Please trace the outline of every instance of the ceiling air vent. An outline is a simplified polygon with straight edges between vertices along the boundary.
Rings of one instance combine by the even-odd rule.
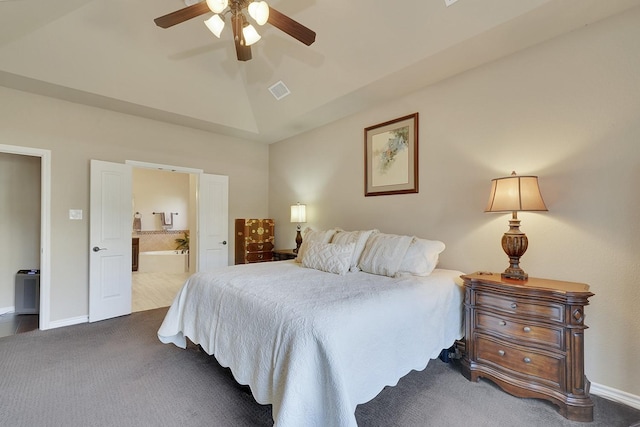
[[[269,90],[276,100],[280,100],[285,97],[291,93],[287,86],[281,81],[279,81],[273,85],[269,88]]]

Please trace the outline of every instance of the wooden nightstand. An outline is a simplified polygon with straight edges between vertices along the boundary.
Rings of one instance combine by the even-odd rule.
[[[472,382],[482,377],[492,380],[504,390],[519,397],[547,399],[559,407],[559,413],[570,420],[588,422],[593,421],[593,403],[589,395],[589,382],[584,373],[584,331],[587,327],[584,323],[584,308],[592,295],[587,284],[530,278],[526,281],[502,279],[500,274],[477,273],[463,276],[465,288],[465,346],[462,361],[462,374]]]
[[[297,253],[292,251],[294,250],[292,249],[279,249],[273,251],[273,257],[274,261],[278,261],[285,260],[294,259],[297,257]]]

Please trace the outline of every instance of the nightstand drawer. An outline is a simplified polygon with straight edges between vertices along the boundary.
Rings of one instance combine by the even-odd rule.
[[[475,327],[491,334],[495,333],[505,337],[525,341],[522,343],[536,344],[541,347],[546,348],[551,348],[559,350],[564,350],[563,339],[563,328],[552,328],[544,326],[531,322],[514,320],[509,317],[497,315],[481,311],[476,311]]]
[[[489,292],[478,292],[476,295],[476,306],[491,308],[514,314],[520,317],[527,316],[533,316],[560,322],[564,322],[564,306],[560,304],[547,303],[541,304],[536,304],[524,299],[513,297],[497,295]]]
[[[537,381],[543,382],[554,387],[560,387],[564,382],[564,378],[563,367],[565,363],[565,357],[561,354],[541,353],[513,346],[506,342],[489,338],[481,335],[476,335],[476,359],[482,363],[492,364],[500,368],[507,369],[516,373],[525,375],[530,382],[534,376]]]
[[[273,252],[269,251],[270,252],[250,252],[246,254],[246,258],[247,262],[251,263],[255,262],[272,261],[273,259]]]
[[[263,252],[272,251],[274,246],[273,243],[269,242],[256,242],[254,243],[247,243],[246,248],[247,252]]]

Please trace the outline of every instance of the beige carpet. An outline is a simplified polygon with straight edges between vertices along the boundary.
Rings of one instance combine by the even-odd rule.
[[[163,308],[91,324],[78,325],[47,331],[35,331],[0,339],[0,426],[120,426],[219,426],[223,427],[268,426],[273,424],[270,407],[256,404],[247,387],[238,385],[228,371],[195,347],[184,350],[159,342],[155,334],[167,309]],[[640,412],[595,396],[595,422],[588,424],[568,421],[558,415],[552,405],[540,400],[514,398],[487,381],[471,383],[464,379],[455,365],[433,360],[424,372],[412,372],[400,380],[398,386],[385,388],[375,399],[358,407],[356,413],[359,426],[389,427],[440,426],[511,426],[627,427],[640,421]]]

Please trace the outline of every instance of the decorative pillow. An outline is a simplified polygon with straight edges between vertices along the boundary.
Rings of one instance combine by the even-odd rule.
[[[307,247],[302,259],[302,265],[305,267],[336,274],[345,275],[349,270],[352,255],[355,247],[355,243],[343,244],[310,242]]]
[[[314,242],[329,243],[336,231],[335,229],[328,230],[322,231],[315,231],[308,227],[302,232],[303,241],[298,251],[298,254],[296,258],[296,262],[300,263],[302,260],[309,243]]]
[[[361,270],[368,273],[387,276],[394,277],[398,271],[401,263],[414,237],[408,236],[379,233],[373,233],[368,239],[358,265]]]
[[[359,270],[358,267],[358,263],[367,241],[370,235],[378,232],[378,230],[346,231],[338,229],[332,238],[331,243],[342,244],[354,243],[355,245],[350,265],[350,271],[354,272]]]
[[[398,274],[408,274],[418,276],[428,276],[436,268],[439,258],[439,254],[443,252],[445,248],[445,244],[440,241],[422,239],[414,237],[400,265]]]

